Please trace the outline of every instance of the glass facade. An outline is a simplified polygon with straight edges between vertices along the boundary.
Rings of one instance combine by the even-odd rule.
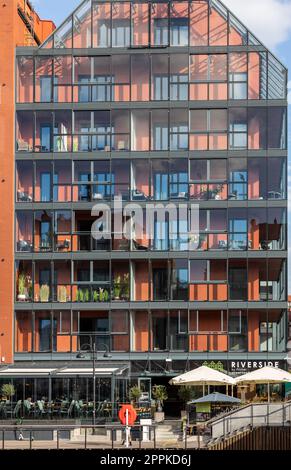
[[[162,362],[178,353],[181,360],[237,358],[253,352],[256,359],[283,359],[287,341],[287,134],[286,68],[219,2],[203,0],[160,2],[102,2],[86,0],[37,51],[17,51],[16,135],[15,152],[15,352],[17,359],[32,353],[34,360],[47,354],[53,359],[61,355],[70,359],[93,335],[98,350],[107,347],[116,359],[125,360],[129,354],[143,353],[144,361],[153,360],[157,351]],[[151,209],[151,224],[147,224],[149,207],[158,204],[171,204],[177,209],[173,217],[168,212],[161,218],[157,208]],[[199,208],[199,227],[193,232],[191,213],[193,203]],[[116,200],[124,204],[117,219],[114,206]],[[72,385],[58,385],[56,378],[52,386],[72,389]],[[94,209],[95,204],[103,204],[103,209]],[[86,395],[90,387],[86,381]]]

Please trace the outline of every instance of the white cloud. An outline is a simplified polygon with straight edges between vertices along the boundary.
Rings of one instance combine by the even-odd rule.
[[[273,50],[280,44],[288,40],[291,34],[291,0],[221,0],[245,25],[247,27],[253,32],[264,45]]]

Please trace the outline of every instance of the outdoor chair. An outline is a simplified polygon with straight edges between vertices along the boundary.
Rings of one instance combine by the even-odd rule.
[[[69,407],[67,411],[67,416],[68,418],[72,418],[74,413],[75,404],[75,400],[72,400]]]
[[[36,411],[38,416],[42,417],[47,414],[47,413],[44,407],[44,401],[42,400],[38,400],[36,403],[37,408]]]
[[[64,400],[63,400],[60,405],[59,411],[59,415],[60,417],[64,416],[68,416],[68,401]]]
[[[33,413],[34,410],[33,410],[31,402],[27,400],[24,400],[23,403],[23,408],[24,416],[26,417],[30,417]]]
[[[2,419],[6,419],[7,415],[6,409],[6,405],[5,401],[1,401],[0,404],[0,418]]]
[[[13,411],[13,415],[15,418],[19,418],[21,417],[23,413],[21,412],[23,411],[22,406],[22,400],[18,400]]]

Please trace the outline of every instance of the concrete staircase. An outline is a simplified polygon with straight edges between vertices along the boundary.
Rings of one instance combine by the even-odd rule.
[[[169,421],[165,420],[163,423],[159,424],[156,428],[156,440],[157,444],[161,444],[166,447],[172,443],[177,443],[177,441],[181,440],[181,442],[183,438],[183,434],[181,428],[181,421],[179,420],[173,420]]]

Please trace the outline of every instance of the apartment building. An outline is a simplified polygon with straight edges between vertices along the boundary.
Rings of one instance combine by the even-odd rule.
[[[277,58],[218,0],[168,1],[105,1],[85,0],[38,48],[18,47],[16,51],[15,210],[9,205],[7,216],[15,221],[13,296],[8,322],[14,322],[13,359],[8,353],[5,362],[15,364],[0,373],[1,381],[9,377],[15,382],[19,395],[28,393],[36,399],[49,393],[51,399],[63,395],[91,400],[92,375],[90,352],[81,360],[79,352],[94,345],[97,351],[98,399],[125,400],[128,383],[137,383],[149,392],[153,384],[168,384],[171,377],[205,363],[235,373],[269,363],[286,367],[287,335],[287,104],[286,93],[287,71]],[[175,217],[158,217],[155,209],[151,231],[145,222],[149,206],[170,204],[177,209]],[[192,234],[190,216],[192,206],[199,207],[199,228]],[[175,392],[169,386],[170,403],[176,404]],[[131,239],[119,228],[128,226]],[[11,154],[10,178],[14,177]]]

